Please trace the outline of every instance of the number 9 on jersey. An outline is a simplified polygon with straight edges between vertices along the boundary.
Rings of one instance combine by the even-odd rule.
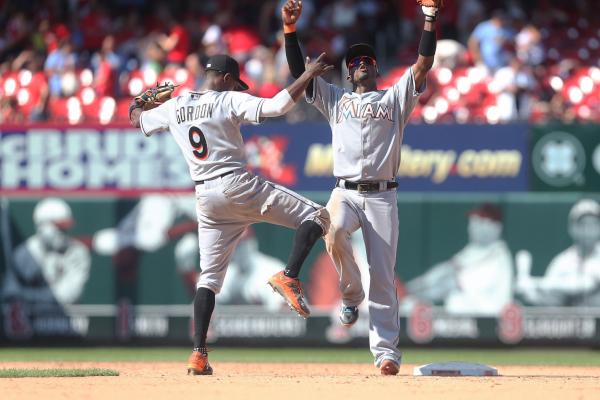
[[[194,148],[193,153],[196,158],[202,160],[206,159],[208,155],[208,151],[206,139],[203,132],[197,127],[193,126],[189,130],[189,140],[192,147]]]

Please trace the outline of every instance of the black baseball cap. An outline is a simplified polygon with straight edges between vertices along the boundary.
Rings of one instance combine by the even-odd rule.
[[[355,44],[349,47],[345,55],[345,59],[346,67],[354,58],[362,56],[367,56],[375,60],[376,60],[375,50],[369,44],[363,43],[358,43],[360,44]]]
[[[224,73],[229,73],[237,82],[239,86],[237,90],[241,91],[249,89],[248,85],[240,79],[240,71],[238,62],[230,56],[223,54],[219,54],[210,57],[207,61],[205,68],[206,71],[211,70]]]

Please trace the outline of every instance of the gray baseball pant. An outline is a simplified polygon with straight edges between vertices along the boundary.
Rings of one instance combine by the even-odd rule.
[[[378,368],[384,359],[391,359],[399,364],[401,355],[397,347],[399,339],[399,301],[397,297],[395,285],[395,273],[396,253],[399,227],[396,190],[389,190],[372,193],[359,193],[355,190],[342,189],[338,187],[333,190],[327,206],[331,219],[331,225],[326,238],[327,249],[340,276],[339,284],[342,295],[343,304],[349,306],[358,306],[365,297],[359,268],[354,258],[351,242],[351,234],[361,227],[365,243],[370,276],[370,286],[368,292],[370,327],[369,338],[370,348]]]
[[[198,222],[198,235],[201,271],[196,288],[204,287],[219,294],[234,249],[247,226],[259,222],[265,222],[297,229],[305,220],[314,220],[326,233],[329,227],[329,215],[325,208],[282,186],[275,184],[244,170],[237,170],[232,174],[206,181],[202,184],[196,185],[196,207]]]

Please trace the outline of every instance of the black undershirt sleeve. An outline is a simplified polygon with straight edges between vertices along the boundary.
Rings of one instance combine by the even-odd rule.
[[[436,31],[429,31],[423,30],[418,50],[419,54],[425,57],[433,57],[435,54],[437,41],[436,38]]]
[[[298,40],[296,32],[284,33],[285,41],[285,47],[286,57],[291,74],[295,79],[299,78],[305,70],[305,65],[301,49]],[[312,97],[313,91],[313,83],[311,79],[306,90],[307,97]]]

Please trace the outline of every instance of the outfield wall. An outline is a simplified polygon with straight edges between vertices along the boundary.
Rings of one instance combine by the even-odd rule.
[[[600,154],[597,127],[460,126],[410,126],[406,135],[398,198],[400,229],[397,265],[397,289],[401,304],[401,339],[402,343],[480,344],[521,344],[550,343],[598,345],[600,311],[600,261],[598,254],[574,261],[563,253],[574,243],[569,233],[568,213],[581,197],[600,199],[597,188]],[[124,127],[6,127],[0,128],[1,237],[0,292],[3,319],[0,330],[0,343],[66,339],[70,342],[150,341],[163,344],[188,342],[191,332],[191,303],[198,263],[194,200],[181,156],[169,136],[148,139]],[[247,344],[354,344],[366,342],[368,326],[365,308],[358,324],[350,330],[340,329],[336,314],[339,302],[337,277],[321,241],[312,252],[301,274],[314,315],[305,321],[286,310],[264,283],[271,274],[283,268],[294,232],[260,223],[244,236],[232,261],[208,338],[214,343]],[[244,130],[251,168],[272,180],[292,187],[325,205],[332,185],[330,139],[324,124],[294,125],[269,124]],[[488,204],[498,207],[501,240],[485,246],[475,245],[469,233],[469,214],[490,211]],[[47,225],[58,226],[64,203],[74,219],[63,236]],[[368,267],[360,233],[352,237],[357,260],[366,273]],[[551,269],[566,271],[558,281],[548,274]],[[53,249],[42,246],[46,238],[54,239]],[[62,201],[42,201],[55,196]]]

